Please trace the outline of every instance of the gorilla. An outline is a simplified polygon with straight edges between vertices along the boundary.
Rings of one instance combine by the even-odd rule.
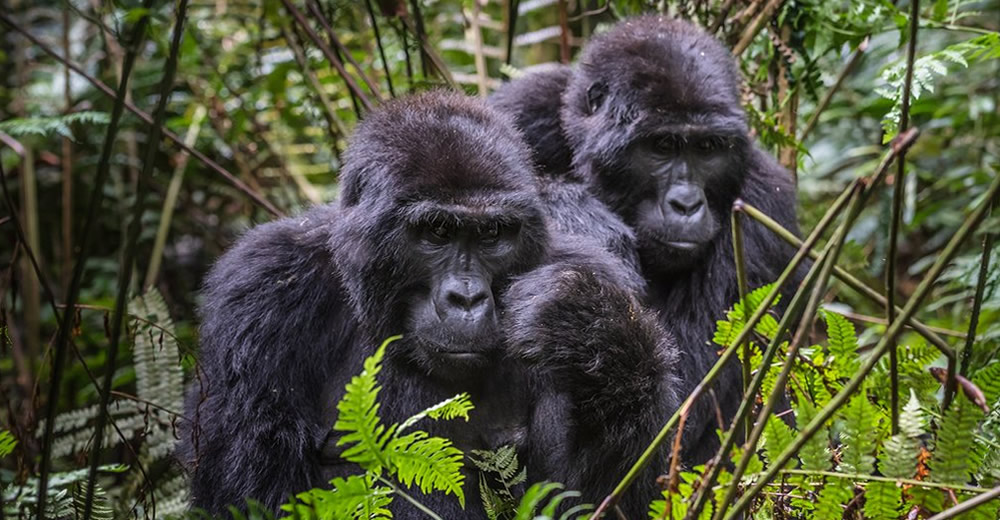
[[[206,279],[201,309],[201,379],[190,391],[180,457],[191,470],[193,505],[216,515],[252,497],[273,511],[294,493],[361,470],[330,455],[337,441],[331,430],[345,385],[384,338],[400,333],[404,337],[389,346],[380,376],[380,414],[385,422],[397,422],[458,392],[469,392],[475,407],[468,422],[422,422],[427,432],[449,438],[462,450],[518,446],[528,467],[542,468],[540,475],[581,488],[587,498],[599,499],[618,478],[607,471],[628,466],[659,426],[660,417],[678,406],[672,372],[673,341],[653,313],[640,306],[641,278],[608,244],[628,244],[633,235],[609,212],[581,213],[596,221],[581,234],[562,232],[548,217],[561,193],[539,190],[528,149],[510,120],[475,100],[455,94],[434,92],[387,102],[358,125],[344,160],[340,202],[253,228],[220,259]],[[452,496],[414,494],[443,518],[485,518],[476,489],[467,485],[467,511]],[[399,498],[393,504],[396,519],[422,516]]]
[[[689,23],[654,14],[624,20],[588,43],[575,67],[560,67],[522,77],[501,87],[489,100],[492,106],[511,115],[533,149],[533,156],[545,179],[554,176],[588,187],[591,196],[613,211],[634,231],[640,268],[647,283],[646,305],[658,312],[663,325],[672,330],[681,351],[676,366],[682,396],[690,393],[719,357],[710,344],[716,322],[738,297],[729,211],[737,197],[757,207],[797,234],[795,184],[791,176],[752,140],[741,104],[739,71],[729,51],[713,37]],[[682,458],[692,466],[707,461],[718,447],[718,415],[728,422],[735,413],[742,394],[740,367],[736,361],[726,366],[713,391],[715,399],[703,398],[688,417]],[[746,273],[751,288],[774,281],[795,252],[757,222],[743,223]]]

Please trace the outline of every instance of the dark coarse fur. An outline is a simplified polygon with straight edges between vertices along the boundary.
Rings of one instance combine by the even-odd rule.
[[[525,146],[509,121],[475,101],[453,94],[433,93],[390,102],[369,114],[353,136],[342,174],[342,201],[252,229],[219,260],[208,277],[203,291],[200,376],[189,391],[186,415],[195,420],[183,427],[180,456],[192,473],[193,505],[217,514],[252,497],[273,511],[293,493],[325,484],[331,477],[357,473],[359,468],[338,461],[331,429],[345,384],[384,338],[401,332],[405,338],[390,345],[379,381],[382,421],[394,423],[459,392],[469,392],[476,407],[469,421],[422,422],[420,427],[453,440],[460,449],[493,449],[506,443],[523,447],[529,465],[547,468],[548,474],[588,486],[585,470],[603,475],[602,457],[621,463],[607,448],[633,452],[642,446],[632,439],[618,440],[622,432],[643,436],[658,425],[646,410],[677,406],[668,381],[673,348],[653,316],[637,306],[637,274],[618,257],[605,251],[592,237],[553,232]],[[500,319],[472,331],[456,331],[450,344],[443,326],[420,328],[411,310],[441,275],[441,264],[418,260],[417,251],[426,248],[413,235],[428,219],[475,227],[480,220],[506,223],[517,229],[504,253],[483,262]],[[474,478],[467,478],[465,511],[452,496],[416,496],[444,518],[483,518]],[[475,347],[487,361],[459,369],[442,362],[439,353]],[[400,498],[394,501],[395,518],[418,518],[421,514]],[[561,443],[549,453],[541,442]]]
[[[495,106],[514,115],[531,144],[552,135],[552,110],[539,111],[532,108],[560,104],[563,135],[535,149],[537,163],[557,162],[560,155],[550,150],[554,143],[567,142],[572,154],[572,176],[586,180],[593,194],[621,217],[635,231],[642,272],[648,282],[648,302],[675,336],[682,354],[677,364],[681,396],[689,394],[717,359],[716,346],[709,344],[717,321],[737,298],[729,210],[737,195],[797,233],[794,179],[750,139],[739,93],[740,77],[729,51],[714,38],[688,23],[660,16],[646,16],[626,20],[589,42],[563,91],[552,90],[553,78],[531,73],[502,88],[511,94],[498,97]],[[674,134],[696,129],[724,136],[726,145],[718,156],[725,166],[704,188],[714,225],[708,242],[693,257],[661,247],[661,230],[644,223],[640,202],[659,189],[658,179],[637,175],[634,159],[637,148],[665,131]],[[760,225],[744,218],[745,257],[750,288],[774,281],[794,252]],[[717,447],[715,402],[706,395],[687,420],[684,460],[691,465],[707,461]],[[741,386],[738,364],[730,363],[713,389],[723,416],[728,422],[740,400]],[[531,135],[539,127],[546,132]]]

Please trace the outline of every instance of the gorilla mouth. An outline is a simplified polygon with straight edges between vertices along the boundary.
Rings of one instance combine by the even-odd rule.
[[[685,251],[692,251],[703,245],[699,242],[687,241],[668,241],[664,244],[672,248]]]

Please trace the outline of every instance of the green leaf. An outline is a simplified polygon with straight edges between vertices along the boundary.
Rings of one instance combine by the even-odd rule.
[[[937,433],[937,443],[930,460],[931,479],[937,482],[959,484],[969,483],[975,464],[973,460],[974,452],[974,435],[978,427],[978,423],[984,413],[967,399],[955,399],[944,415]]]
[[[17,444],[17,441],[9,431],[5,430],[0,430],[0,458],[4,457],[12,453]]]
[[[317,518],[321,520],[359,519],[372,520],[393,518],[387,507],[392,501],[392,491],[389,487],[373,486],[375,478],[373,474],[369,473],[364,475],[352,475],[346,479],[337,477],[331,481],[333,489],[314,489],[297,495],[298,503],[282,505],[282,510],[289,512],[298,517],[305,518]]]
[[[844,515],[844,506],[854,497],[853,484],[849,479],[828,479],[817,497],[817,501],[813,517],[812,518],[816,520],[842,520]]]
[[[875,481],[870,483],[866,486],[864,510],[865,518],[876,520],[882,519],[889,520],[894,520],[898,519],[901,513],[902,505],[902,489],[894,483],[890,482]]]
[[[983,392],[986,398],[986,401],[989,406],[994,406],[1000,398],[1000,362],[994,362],[979,370],[973,374],[972,380]]]
[[[108,123],[110,119],[107,113],[91,111],[82,111],[61,116],[21,118],[15,118],[0,122],[0,131],[4,132],[13,136],[22,136],[31,135],[46,136],[54,134],[73,140],[73,136],[70,126],[77,123],[82,124],[104,125]]]
[[[398,431],[401,433],[421,420],[426,417],[437,420],[440,419],[448,420],[460,417],[467,421],[469,420],[468,413],[475,408],[467,393],[461,393],[428,408],[410,417],[400,425]]]
[[[781,453],[791,444],[794,434],[793,430],[779,417],[775,415],[771,415],[767,420],[764,431],[765,436],[764,447],[765,456],[768,462],[772,462],[776,460]]]
[[[826,322],[829,341],[828,348],[833,359],[833,366],[836,370],[839,377],[846,378],[852,377],[859,367],[859,360],[857,352],[858,342],[854,325],[841,315],[830,311],[823,311],[823,316]]]
[[[877,438],[877,428],[880,418],[878,409],[871,403],[863,392],[852,397],[847,406],[841,411],[840,415],[844,422],[841,437],[844,446],[841,456],[840,468],[847,472],[865,474],[871,474],[874,470],[874,454]]]
[[[832,469],[831,454],[829,448],[829,425],[825,424],[809,439],[798,453],[803,469],[824,471]],[[804,396],[800,395],[794,408],[796,413],[796,422],[803,425],[811,422],[818,412],[817,408]]]
[[[388,445],[385,453],[400,482],[409,487],[415,483],[422,492],[426,494],[436,490],[455,495],[464,508],[465,502],[463,487],[464,477],[461,472],[464,454],[452,445],[451,441],[437,437],[428,437],[428,433],[417,431],[394,439]]]
[[[395,431],[395,426],[388,428],[381,424],[378,414],[379,406],[377,398],[380,389],[375,378],[381,369],[381,364],[388,344],[402,336],[393,336],[384,341],[374,354],[366,359],[362,373],[353,377],[346,387],[346,393],[337,406],[338,416],[333,429],[346,433],[337,442],[338,446],[354,444],[343,451],[341,456],[346,460],[357,463],[366,470],[376,472],[388,465],[384,452],[385,448]]]

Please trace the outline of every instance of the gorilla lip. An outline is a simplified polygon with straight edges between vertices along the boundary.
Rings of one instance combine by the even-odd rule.
[[[674,248],[684,250],[692,250],[696,249],[699,245],[699,243],[688,241],[670,241],[665,243]]]

